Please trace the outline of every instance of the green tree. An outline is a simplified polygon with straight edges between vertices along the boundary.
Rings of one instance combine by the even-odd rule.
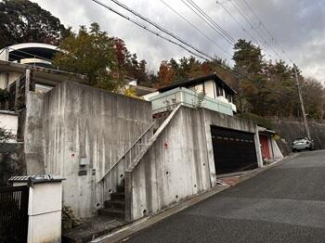
[[[323,85],[315,79],[311,78],[308,78],[303,80],[302,85],[302,93],[304,100],[305,105],[306,113],[308,113],[308,117],[316,119],[323,119],[324,115],[325,95],[325,90]]]
[[[0,49],[7,46],[14,44],[28,42],[39,42],[57,45],[61,39],[61,37],[68,35],[70,28],[67,29],[61,24],[59,19],[55,17],[49,12],[41,8],[38,4],[25,0],[4,0],[0,2]]]
[[[60,47],[64,51],[55,55],[54,64],[63,68],[68,71],[84,74],[88,77],[88,85],[113,91],[116,91],[123,85],[124,75],[121,75],[119,68],[118,61],[114,52],[114,43],[113,38],[110,38],[105,31],[102,31],[97,23],[92,23],[88,30],[85,26],[81,26],[77,34],[73,34],[66,38],[61,42]]]
[[[242,40],[244,39],[240,39],[236,42],[234,46],[234,50],[233,58],[232,58],[235,62],[235,64],[234,69],[240,71],[244,71],[249,74],[257,74],[261,73],[263,65],[263,57],[261,52],[261,48],[252,44],[250,41]]]

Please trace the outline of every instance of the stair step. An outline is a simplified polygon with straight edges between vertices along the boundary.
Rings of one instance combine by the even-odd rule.
[[[125,207],[125,201],[121,200],[108,200],[110,201],[105,201],[104,203],[104,207],[108,209],[111,208],[120,209],[124,209]]]
[[[117,187],[117,192],[124,192],[125,190],[125,186],[120,185],[120,186]]]
[[[111,193],[111,199],[112,201],[117,200],[125,200],[125,193],[123,192],[113,192],[115,193]]]
[[[114,217],[121,218],[125,218],[125,211],[120,209],[111,209],[103,208],[98,210],[99,215]]]

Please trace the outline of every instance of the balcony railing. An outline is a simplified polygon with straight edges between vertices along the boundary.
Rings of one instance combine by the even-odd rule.
[[[216,99],[211,98],[206,96],[202,97],[197,93],[189,89],[183,88],[175,88],[175,89],[162,93],[149,99],[152,103],[152,108],[154,114],[167,111],[172,110],[180,104],[190,107],[194,108],[198,108],[200,107],[204,108],[225,114],[233,116],[234,106],[233,104],[224,102]]]

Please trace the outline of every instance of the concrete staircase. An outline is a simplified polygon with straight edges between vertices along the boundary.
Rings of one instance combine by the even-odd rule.
[[[104,208],[102,208],[98,210],[98,214],[102,216],[107,216],[112,218],[116,218],[125,219],[125,189],[124,180],[123,180],[121,185],[117,187],[117,191],[112,193],[111,194],[111,199],[104,202]]]

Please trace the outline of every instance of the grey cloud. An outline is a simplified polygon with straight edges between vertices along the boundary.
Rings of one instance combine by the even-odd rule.
[[[301,68],[306,76],[312,76],[319,79],[325,79],[325,60],[322,55],[325,51],[325,30],[323,26],[325,22],[325,0],[268,0],[264,1],[258,0],[246,0],[253,8],[277,40],[286,51],[288,56]],[[122,38],[126,43],[130,51],[137,53],[139,58],[146,60],[151,69],[156,70],[162,60],[166,60],[172,57],[177,58],[191,55],[182,49],[156,37],[137,27],[111,12],[104,9],[90,0],[64,0],[33,0],[59,18],[65,25],[69,25],[77,29],[79,25],[88,25],[92,22],[98,22],[110,35]],[[162,26],[163,26],[203,51],[212,55],[217,55],[228,60],[231,64],[231,56],[228,56],[210,42],[200,35],[174,13],[158,0],[119,0]],[[193,0],[229,33],[235,39],[248,37],[238,25],[220,6],[216,4],[216,0]],[[232,53],[232,46],[210,28],[183,4],[181,0],[164,0],[202,30],[230,53]],[[234,7],[232,1],[226,0],[220,0],[246,28],[251,29]],[[246,7],[243,0],[236,0],[248,17],[258,26],[258,21]],[[252,33],[262,44],[262,49],[275,56],[272,49],[276,50],[283,56],[279,49],[273,44],[271,49],[260,39],[256,33]],[[128,15],[130,14],[122,10],[108,0],[100,0]],[[271,44],[272,40],[264,30],[258,29]],[[287,57],[282,58],[288,61]]]

